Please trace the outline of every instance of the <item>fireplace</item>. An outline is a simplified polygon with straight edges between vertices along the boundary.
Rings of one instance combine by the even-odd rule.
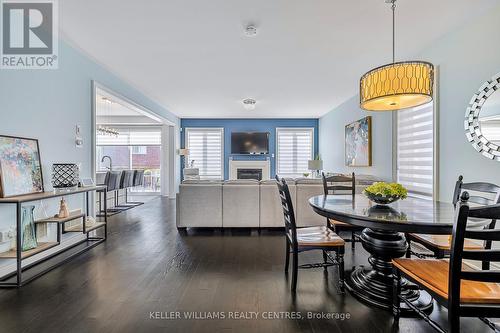
[[[252,168],[254,169],[242,168],[238,168],[237,171],[237,179],[251,179],[262,180],[262,169]]]
[[[229,161],[229,180],[244,179],[251,179],[266,180],[270,179],[270,161],[268,157],[266,160],[235,160],[231,158]]]

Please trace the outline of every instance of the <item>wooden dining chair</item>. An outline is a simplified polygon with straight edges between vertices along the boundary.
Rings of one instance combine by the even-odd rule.
[[[353,172],[351,176],[339,175],[334,175],[326,176],[325,173],[322,173],[323,186],[325,195],[345,195],[348,191],[352,196],[353,201],[354,199],[356,188],[355,186],[356,182],[355,173]],[[355,244],[357,240],[358,242],[355,232],[360,232],[365,228],[356,226],[346,223],[332,219],[327,219],[327,226],[338,234],[342,232],[350,232],[351,237],[347,239],[344,239],[344,241],[351,242],[352,249],[355,249]]]
[[[292,275],[291,290],[295,293],[297,284],[298,269],[305,269],[322,267],[326,270],[330,266],[337,265],[339,272],[339,285],[341,292],[344,292],[344,262],[345,242],[336,233],[325,226],[297,228],[295,219],[294,210],[288,186],[286,182],[282,177],[281,181],[277,175],[276,178],[284,216],[286,243],[285,273],[288,273],[290,254],[292,254]],[[298,265],[298,255],[304,251],[318,250],[323,252],[323,262],[310,264]],[[335,257],[331,256],[330,252],[335,252]]]
[[[500,230],[473,230],[467,229],[467,223],[469,218],[490,219],[494,220],[500,217],[500,204],[470,208],[468,203],[469,197],[468,192],[463,192],[457,208],[453,229],[451,248],[451,256],[449,260],[441,259],[414,259],[402,258],[393,260],[393,312],[395,319],[399,320],[401,300],[439,332],[447,332],[401,294],[401,277],[403,276],[431,294],[438,303],[448,308],[448,323],[450,332],[460,332],[460,317],[478,317],[495,330],[495,325],[488,318],[500,318],[500,271],[479,269],[463,261],[468,260],[480,262],[500,262],[500,250],[494,249],[468,250],[465,246],[465,239],[471,239],[494,242],[500,242]]]
[[[451,236],[447,235],[410,234],[406,235],[408,246],[406,257],[409,258],[413,254],[421,258],[428,256],[439,258],[443,258],[449,256],[451,247]],[[500,187],[494,184],[483,182],[463,183],[463,176],[459,176],[455,186],[453,198],[453,204],[456,205],[459,200],[461,193],[466,190],[473,191],[474,195],[470,192],[469,203],[473,203],[477,205],[485,206],[500,203]],[[491,249],[491,241],[475,241],[466,239],[464,247],[468,249]],[[418,243],[432,252],[431,255],[411,251],[411,242]],[[485,227],[485,229],[494,229],[497,221],[493,219]],[[484,261],[483,268],[485,269],[489,268],[489,263]],[[488,195],[494,197],[488,199]],[[471,222],[477,222],[472,219]]]

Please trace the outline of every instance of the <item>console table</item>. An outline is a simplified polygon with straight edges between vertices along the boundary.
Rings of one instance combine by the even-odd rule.
[[[87,217],[90,216],[89,199],[89,192],[100,191],[104,192],[104,211],[107,211],[106,186],[92,186],[90,187],[82,187],[65,191],[51,191],[26,195],[4,198],[0,198],[0,204],[15,205],[16,209],[16,249],[6,252],[0,253],[0,260],[16,259],[17,267],[15,271],[0,278],[0,288],[19,287],[31,281],[80,254],[92,248],[105,241],[107,237],[107,217],[105,213],[103,222],[88,223]],[[24,203],[39,201],[53,198],[71,196],[80,194],[84,194],[85,200],[85,213],[73,214],[65,218],[50,217],[45,219],[33,221],[36,224],[57,224],[57,242],[51,242],[39,243],[36,248],[26,251],[22,251],[22,240],[21,236],[22,230],[22,207]],[[86,237],[45,257],[23,266],[23,260],[59,245],[61,245],[61,234],[70,232],[81,233],[87,236]],[[66,222],[82,219],[81,225],[65,227]],[[90,235],[91,231],[95,231],[98,229],[103,229],[103,236],[101,237]],[[23,279],[23,272],[27,276]]]

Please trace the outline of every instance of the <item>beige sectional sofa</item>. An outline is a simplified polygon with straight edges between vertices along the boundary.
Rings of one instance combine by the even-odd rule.
[[[230,228],[236,227],[263,228],[283,227],[283,215],[275,179],[262,181],[250,180],[212,181],[194,180],[183,181],[180,187],[180,191],[177,196],[177,228],[199,227]],[[323,187],[321,179],[297,178],[299,179],[287,179],[295,211],[296,219],[298,227],[325,225],[325,218],[318,215],[311,208],[308,202],[309,197],[323,194]],[[381,180],[372,176],[356,175],[357,182],[356,192],[361,193],[364,188],[375,181]]]

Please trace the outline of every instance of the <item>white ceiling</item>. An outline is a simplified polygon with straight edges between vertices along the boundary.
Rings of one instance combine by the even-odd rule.
[[[359,76],[371,68],[389,62],[391,55],[391,26],[389,5],[379,0],[149,0],[65,0],[60,2],[60,20],[63,37],[166,108],[181,117],[223,118],[291,117],[319,117],[357,93]],[[399,0],[397,12],[397,58],[404,59],[418,53],[433,41],[497,4],[499,0]],[[244,110],[241,101],[246,98],[257,99],[257,108],[252,111]],[[249,23],[256,24],[258,35],[251,38],[244,35],[244,27]]]

